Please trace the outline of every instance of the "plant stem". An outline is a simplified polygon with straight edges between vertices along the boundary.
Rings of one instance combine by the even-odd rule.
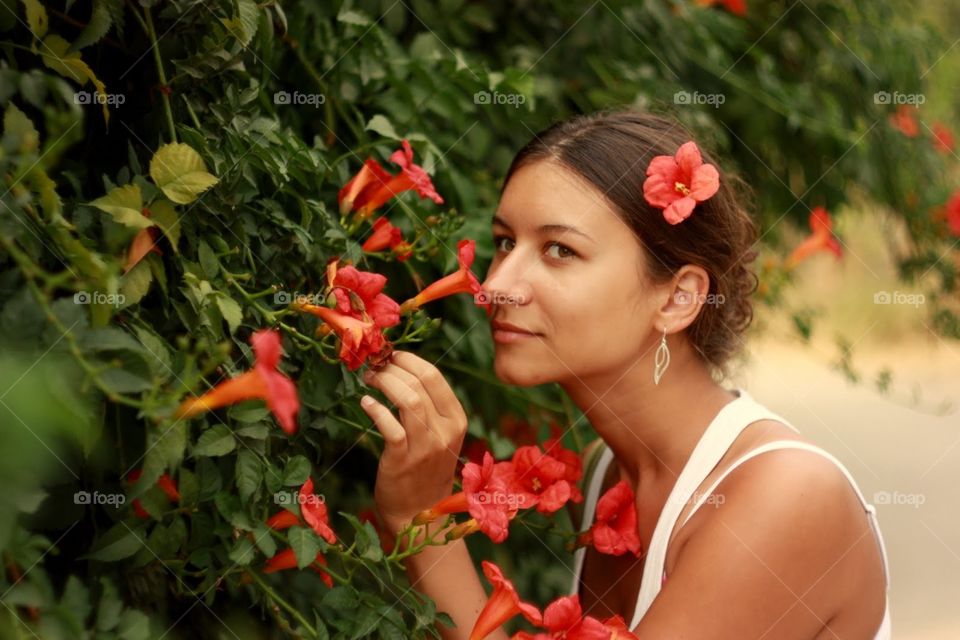
[[[302,613],[278,594],[254,571],[248,571],[248,575],[250,575],[253,580],[268,597],[283,608],[299,622],[309,632],[312,637],[318,637],[316,629],[306,620]]]
[[[171,142],[177,142],[177,138],[170,100],[168,93],[169,89],[158,45],[158,41],[155,30],[150,9],[145,7],[144,9],[145,25],[150,42],[161,86],[161,95],[168,126],[170,130]]]

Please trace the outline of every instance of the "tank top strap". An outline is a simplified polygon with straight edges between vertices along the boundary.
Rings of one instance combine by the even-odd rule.
[[[796,432],[795,427],[780,416],[754,400],[745,390],[736,387],[737,398],[723,407],[704,431],[679,476],[662,510],[654,530],[647,553],[636,607],[629,628],[635,628],[649,608],[663,585],[664,567],[669,539],[681,512],[696,490],[724,456],[732,444],[745,428],[756,421],[768,419],[780,421]]]
[[[889,588],[889,575],[888,560],[885,547],[876,516],[876,508],[866,500],[852,475],[842,463],[834,456],[820,447],[804,442],[789,440],[779,440],[769,442],[759,446],[740,457],[716,479],[712,483],[707,489],[700,494],[694,505],[680,526],[684,526],[697,509],[708,500],[710,496],[720,483],[741,464],[765,452],[784,449],[802,449],[816,453],[828,459],[841,470],[853,488],[869,517],[870,523],[876,535],[883,559],[885,582]]]

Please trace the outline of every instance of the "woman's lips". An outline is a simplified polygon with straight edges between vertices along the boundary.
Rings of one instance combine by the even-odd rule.
[[[539,334],[494,328],[492,333],[494,341],[498,343],[504,344],[517,342],[539,337]]]

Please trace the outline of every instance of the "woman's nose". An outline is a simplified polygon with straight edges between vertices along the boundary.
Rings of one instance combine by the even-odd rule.
[[[510,260],[514,256],[509,256],[498,264],[490,268],[485,279],[480,286],[489,298],[491,304],[502,304],[521,305],[529,303],[533,289],[525,276],[523,264],[516,260]]]

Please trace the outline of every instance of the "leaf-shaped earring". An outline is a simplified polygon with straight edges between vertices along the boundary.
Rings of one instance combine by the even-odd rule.
[[[666,339],[666,327],[664,327],[664,332],[660,344],[655,353],[655,362],[654,379],[655,385],[659,385],[659,383],[670,362],[670,354]]]

